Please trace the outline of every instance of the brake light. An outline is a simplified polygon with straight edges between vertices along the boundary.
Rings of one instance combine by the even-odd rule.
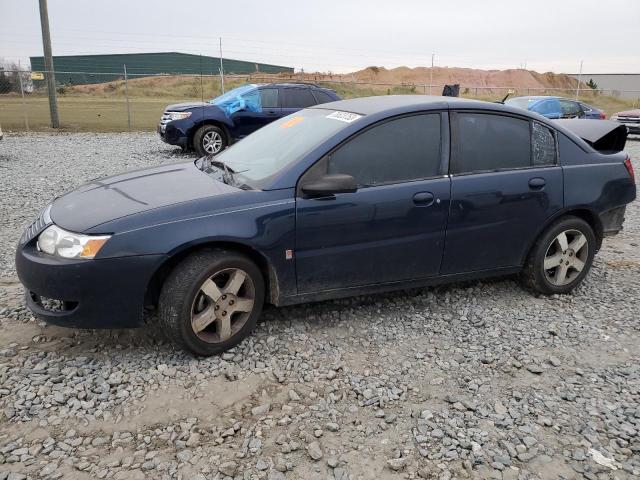
[[[635,176],[633,166],[630,157],[627,156],[626,161],[625,159],[624,164],[630,176],[631,180],[635,183]]]
[[[606,119],[606,115],[605,113],[601,111],[599,115],[599,118],[602,120]]]

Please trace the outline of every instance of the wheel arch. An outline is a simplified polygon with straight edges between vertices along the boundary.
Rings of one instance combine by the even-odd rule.
[[[603,232],[603,226],[599,216],[595,211],[588,207],[585,206],[573,207],[561,210],[547,220],[543,226],[539,229],[526,250],[521,262],[523,266],[531,251],[542,234],[546,231],[548,227],[559,219],[566,216],[574,216],[580,218],[590,225],[593,230],[596,237],[596,252],[600,249],[604,235]]]
[[[245,255],[253,261],[261,271],[265,285],[265,302],[277,305],[279,302],[279,293],[277,272],[265,255],[254,248],[245,244],[231,241],[217,240],[212,240],[191,244],[183,245],[175,249],[168,254],[168,258],[156,269],[147,285],[145,296],[145,306],[157,306],[160,292],[165,281],[168,276],[175,267],[188,256],[197,251],[218,248],[231,250]]]

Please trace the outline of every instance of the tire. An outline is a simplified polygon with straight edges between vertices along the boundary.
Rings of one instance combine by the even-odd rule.
[[[210,356],[224,351],[234,346],[250,334],[257,322],[263,307],[265,291],[264,279],[260,270],[249,258],[234,251],[222,249],[208,249],[193,253],[176,266],[165,281],[161,290],[159,301],[159,320],[166,334],[173,342],[197,355]],[[244,273],[244,277],[238,271]]]
[[[208,155],[214,155],[219,153],[227,147],[229,143],[225,132],[219,127],[212,125],[204,125],[195,132],[193,139],[193,148],[200,157]]]
[[[586,221],[574,216],[566,216],[559,219],[548,227],[540,236],[532,248],[527,259],[525,266],[521,274],[521,281],[528,288],[536,292],[547,295],[570,293],[582,282],[592,265],[596,249],[596,237],[592,228]]]

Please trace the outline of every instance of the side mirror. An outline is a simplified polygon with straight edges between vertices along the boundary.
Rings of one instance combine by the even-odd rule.
[[[301,188],[304,193],[310,196],[322,196],[340,193],[352,193],[357,191],[357,185],[355,180],[352,176],[344,174],[328,174],[318,179],[305,184]]]

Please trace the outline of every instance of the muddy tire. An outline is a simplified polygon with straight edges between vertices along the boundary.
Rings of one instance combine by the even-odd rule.
[[[258,267],[247,257],[234,251],[222,249],[208,249],[191,254],[175,267],[164,283],[159,297],[159,320],[167,336],[178,345],[197,355],[208,356],[222,352],[234,346],[251,333],[256,324],[262,310],[265,292],[264,279]]]
[[[531,250],[521,275],[521,282],[528,288],[534,291],[545,295],[570,293],[582,282],[591,267],[596,249],[596,237],[591,226],[585,221],[575,216],[566,216],[559,219],[547,228],[540,236]]]

